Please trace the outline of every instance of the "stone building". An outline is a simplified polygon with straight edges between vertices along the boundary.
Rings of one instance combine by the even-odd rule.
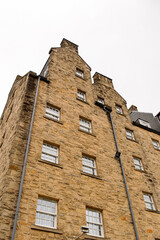
[[[49,53],[49,57],[40,75],[30,72],[23,76],[17,76],[10,93],[0,121],[0,239],[33,240],[41,240],[106,239],[111,240],[160,239],[160,132],[160,113],[155,116],[149,113],[140,113],[134,105],[127,110],[126,102],[120,94],[115,90],[111,79],[97,72],[93,76],[94,84],[91,80],[91,68],[78,54],[78,46],[70,41],[63,39],[60,47],[52,48]],[[84,232],[82,226],[87,226],[89,230],[88,234]]]

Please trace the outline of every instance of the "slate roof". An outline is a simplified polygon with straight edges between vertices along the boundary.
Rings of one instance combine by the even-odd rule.
[[[133,124],[137,126],[141,127],[149,131],[156,132],[154,133],[160,134],[160,122],[157,117],[154,117],[152,113],[146,113],[142,112],[132,111],[130,114],[131,119]],[[146,121],[150,123],[151,128],[146,127],[139,123],[138,119],[140,119]]]

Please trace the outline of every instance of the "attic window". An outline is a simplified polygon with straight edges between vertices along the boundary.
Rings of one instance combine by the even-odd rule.
[[[150,123],[141,119],[138,119],[140,124],[149,128],[151,128]]]
[[[77,68],[76,69],[76,76],[81,77],[79,78],[84,78],[84,72],[81,70]]]

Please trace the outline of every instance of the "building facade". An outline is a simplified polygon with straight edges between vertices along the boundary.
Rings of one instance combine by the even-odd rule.
[[[63,39],[60,47],[52,48],[49,53],[49,57],[40,75],[30,71],[23,77],[17,76],[10,93],[0,121],[0,208],[0,239],[33,240],[52,240],[90,239],[131,240],[138,239],[145,240],[160,239],[160,113],[155,117],[148,113],[140,113],[134,105],[127,110],[126,102],[120,94],[115,90],[111,79],[97,72],[93,76],[94,84],[91,80],[91,67],[78,55],[78,46],[70,41]],[[87,226],[90,231],[79,238],[82,226]]]

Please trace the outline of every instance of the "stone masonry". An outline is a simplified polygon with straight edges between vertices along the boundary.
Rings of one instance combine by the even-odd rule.
[[[91,80],[91,68],[78,54],[78,46],[64,38],[60,47],[50,49],[50,57],[41,73],[47,72],[40,82],[28,156],[16,231],[15,240],[72,240],[81,234],[80,226],[86,226],[86,208],[96,209],[101,211],[104,235],[100,237],[84,234],[81,239],[135,240],[136,239],[121,168],[118,158],[115,158],[116,148],[110,118],[103,109],[95,105],[98,97],[104,99],[104,104],[112,110],[112,116],[130,196],[137,228],[140,240],[149,240],[160,239],[160,151],[153,148],[152,138],[160,142],[160,135],[133,125],[125,101],[119,93],[115,90],[111,79],[99,73],[94,74],[94,84]],[[30,124],[38,77],[34,72],[29,72],[23,77],[17,76],[9,95],[8,100],[0,121],[0,208],[0,240],[7,240],[11,239],[16,206]],[[57,201],[57,224],[55,229],[35,224],[38,196]],[[53,163],[41,160],[43,142],[57,146],[59,151],[58,163]],[[95,159],[97,174],[93,175],[83,171],[82,164],[82,154]],[[60,120],[54,120],[46,115],[46,107],[49,103],[60,110]],[[144,202],[143,193],[148,193],[152,194],[156,210],[152,211],[147,210]],[[88,133],[82,130],[79,123],[80,117],[91,122],[92,133]],[[133,156],[141,158],[144,166],[144,171],[136,171],[133,160]],[[86,101],[82,101],[76,97],[78,90],[86,93]],[[132,130],[135,137],[134,141],[126,138],[126,129]],[[122,106],[123,114],[116,113],[116,105]],[[83,73],[83,77],[76,76],[76,69],[80,69]]]

